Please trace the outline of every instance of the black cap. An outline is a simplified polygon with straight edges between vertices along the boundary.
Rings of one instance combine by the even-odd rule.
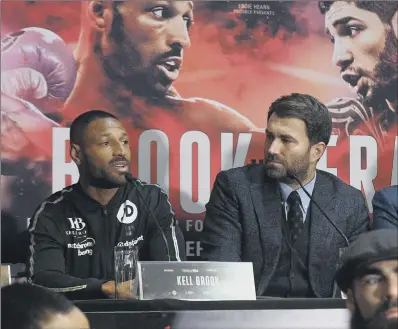
[[[398,259],[398,230],[392,229],[381,229],[369,232],[360,235],[357,240],[350,245],[341,257],[335,279],[338,285],[345,294],[351,286],[353,281],[369,264],[380,261],[392,259]]]

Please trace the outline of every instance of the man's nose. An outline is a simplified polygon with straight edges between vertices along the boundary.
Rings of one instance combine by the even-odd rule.
[[[335,42],[334,47],[333,56],[332,60],[334,65],[340,68],[342,71],[346,69],[353,61],[354,60],[353,55],[349,48],[349,45],[347,41],[342,39],[336,39]]]
[[[183,49],[188,48],[192,45],[191,44],[187,23],[182,17],[175,17],[174,19],[170,20],[168,41],[169,45],[173,46],[178,45]]]
[[[398,301],[398,273],[392,273],[391,276],[388,281],[387,296],[390,300],[394,301]]]
[[[269,146],[268,150],[268,154],[277,155],[281,154],[280,153],[280,141],[279,143],[278,139],[274,139]]]
[[[113,145],[113,155],[116,156],[125,156],[126,154],[126,150],[123,143],[119,142],[115,142]]]

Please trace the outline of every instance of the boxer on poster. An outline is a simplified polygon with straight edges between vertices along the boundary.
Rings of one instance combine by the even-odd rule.
[[[74,50],[77,72],[76,82],[63,107],[58,110],[55,117],[62,126],[68,126],[72,119],[89,108],[99,107],[117,115],[122,120],[126,120],[126,127],[133,143],[138,143],[143,133],[156,141],[159,150],[156,168],[152,165],[156,163],[147,152],[138,152],[138,147],[134,148],[132,170],[139,173],[144,180],[151,181],[155,171],[158,183],[169,193],[176,211],[181,217],[189,216],[195,219],[201,218],[210,190],[213,179],[220,168],[243,164],[248,159],[261,159],[262,145],[256,141],[256,136],[263,136],[263,132],[258,131],[252,122],[229,107],[215,101],[201,98],[182,98],[173,86],[182,68],[184,57],[184,50],[190,46],[189,30],[193,20],[193,3],[189,1],[168,2],[160,1],[139,1],[117,2],[89,1],[81,4],[81,27],[79,39]],[[199,195],[196,202],[191,191],[197,189],[186,182],[196,181],[196,175],[187,170],[188,165],[181,169],[180,149],[182,137],[187,134],[199,136],[200,141],[209,146],[209,152],[198,158],[207,162],[200,168],[206,176],[198,181],[206,187],[197,188]],[[47,149],[41,153],[53,158],[51,142],[41,142],[35,146]],[[223,146],[221,133],[231,133],[231,146]],[[234,154],[234,140],[239,133],[248,133],[239,139],[240,151]],[[51,125],[47,128],[39,130],[41,135],[50,135],[52,131]],[[22,150],[14,149],[14,160],[20,157]],[[19,122],[15,120],[16,132],[24,131]],[[185,149],[189,148],[199,137],[195,138]],[[66,175],[55,175],[60,181]],[[188,159],[193,162],[194,154]]]
[[[73,66],[69,64],[69,57],[64,64],[66,50],[63,46],[59,48],[59,65],[71,71],[65,78],[65,85],[69,87],[71,76],[77,75],[73,89],[69,89],[67,100],[58,111],[63,123],[68,124],[77,115],[89,108],[105,108],[123,118],[133,116],[132,125],[135,134],[150,129],[171,129],[167,136],[179,135],[187,131],[201,131],[210,137],[217,133],[217,145],[220,132],[246,132],[261,133],[252,122],[231,108],[215,101],[201,98],[182,98],[172,84],[177,80],[183,65],[184,49],[190,47],[189,30],[193,22],[193,1],[167,2],[157,1],[117,2],[89,1],[81,4],[81,33],[74,52],[77,69],[77,74]],[[29,79],[25,73],[24,78],[12,84],[4,83],[2,92],[10,96],[15,96],[27,100],[13,89],[23,89],[20,84],[27,85],[25,89],[29,91],[42,84],[51,88],[52,81],[40,82],[36,80],[29,84]],[[18,80],[13,76],[21,73],[14,70],[7,73],[7,80]],[[12,48],[24,47],[24,41],[21,37],[20,43],[16,42]],[[48,39],[49,32],[42,31],[43,39]],[[4,57],[2,65],[6,68],[8,59]],[[5,56],[11,51],[4,47]],[[32,68],[40,74],[40,68]],[[14,120],[18,125],[20,120]],[[58,125],[53,121],[53,127]],[[209,117],[213,118],[209,124]],[[213,148],[220,149],[218,145]],[[60,80],[57,85],[62,84]]]
[[[382,150],[394,143],[397,134],[398,86],[398,3],[394,1],[319,1],[320,12],[325,15],[325,30],[330,37],[334,49],[332,58],[333,64],[341,71],[341,78],[358,94],[358,99],[339,99],[327,104],[332,116],[334,127],[347,134],[369,135],[375,138]]]

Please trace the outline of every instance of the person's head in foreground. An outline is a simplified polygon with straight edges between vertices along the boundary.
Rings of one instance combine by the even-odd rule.
[[[336,274],[336,281],[341,290],[347,295],[347,304],[348,308],[352,314],[351,321],[351,329],[394,329],[398,328],[398,230],[382,229],[363,234],[345,251],[342,256],[338,270]]]
[[[1,289],[1,329],[91,329],[87,318],[77,307],[64,296],[42,287],[28,284],[12,284]]]

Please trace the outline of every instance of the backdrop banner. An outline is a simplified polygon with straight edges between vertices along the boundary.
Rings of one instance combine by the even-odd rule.
[[[268,109],[275,99],[291,93],[307,93],[328,105],[333,121],[333,133],[326,151],[317,168],[332,173],[363,192],[371,213],[374,191],[397,183],[398,172],[397,99],[397,2],[385,1],[344,2],[292,1],[137,1],[115,2],[79,1],[1,1],[1,196],[2,233],[7,249],[1,254],[19,254],[21,246],[17,236],[27,228],[31,215],[46,197],[79,180],[78,169],[69,157],[69,126],[76,116],[90,109],[100,109],[113,113],[123,122],[129,134],[132,152],[131,173],[146,182],[160,185],[169,196],[179,224],[185,235],[187,256],[194,261],[200,255],[201,247],[198,238],[203,227],[203,220],[214,180],[218,172],[250,163],[262,163]]]

